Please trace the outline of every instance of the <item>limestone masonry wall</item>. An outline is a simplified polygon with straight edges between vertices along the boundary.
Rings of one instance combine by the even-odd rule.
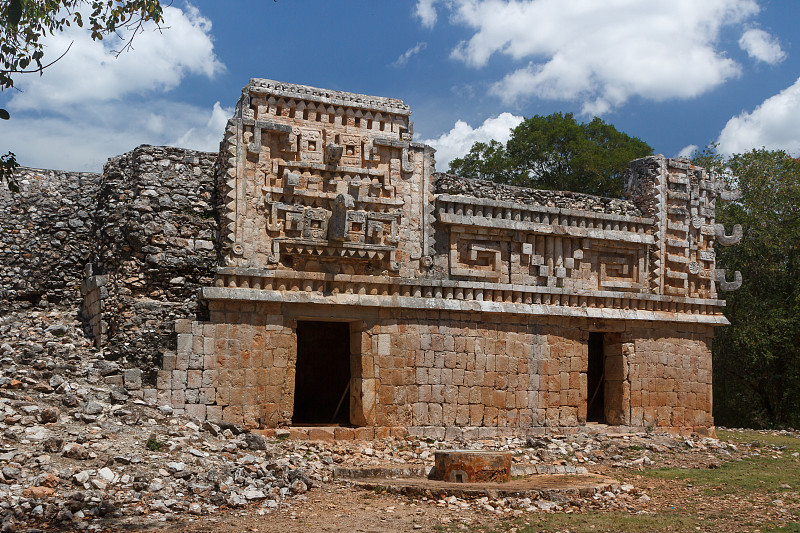
[[[197,291],[200,286],[211,283],[218,260],[216,246],[218,231],[217,215],[214,207],[216,154],[169,147],[140,146],[132,151],[109,160],[105,167],[97,201],[98,252],[94,260],[94,273],[104,285],[107,295],[102,303],[103,309],[106,349],[111,357],[146,369],[145,380],[154,384],[156,368],[160,368],[162,356],[175,350],[174,320],[206,313],[198,306]]]
[[[15,194],[4,187],[0,188],[0,293],[0,305],[6,306],[11,302],[47,303],[78,304],[81,297],[79,289],[83,276],[85,264],[90,261],[96,247],[95,232],[96,199],[101,174],[21,168],[16,176],[21,190]]]
[[[131,370],[117,381],[133,395],[202,419],[219,419],[258,428],[337,422],[374,435],[399,429],[439,437],[527,434],[553,428],[567,431],[593,422],[634,428],[657,426],[681,432],[713,432],[710,350],[714,327],[726,324],[719,292],[739,288],[742,276],[717,267],[715,247],[737,244],[743,229],[715,224],[715,202],[737,198],[722,181],[685,160],[654,156],[631,162],[626,175],[626,199],[603,198],[568,192],[532,190],[435,173],[434,149],[414,141],[409,107],[401,101],[253,78],[244,88],[222,137],[219,154],[145,145],[109,161],[102,175],[22,169],[20,194],[0,193],[0,206],[8,215],[0,221],[0,297],[5,307],[59,301],[74,306],[82,293],[85,326],[105,355]]]
[[[573,319],[508,317],[502,318],[477,314],[404,311],[373,314],[356,311],[346,314],[350,322],[351,377],[350,418],[358,426],[405,427],[421,434],[440,437],[522,434],[548,427],[572,428],[586,423],[589,396],[586,371],[588,363],[587,330],[606,330],[606,411],[610,423],[623,426],[672,428],[684,432],[704,432],[712,425],[710,349],[713,328],[702,325],[650,328],[635,324],[587,323]],[[252,427],[291,426],[297,362],[297,317],[314,318],[310,309],[292,305],[212,302],[209,323],[178,321],[178,354],[164,358],[164,369],[159,372],[157,388],[145,390],[145,397],[200,418],[219,419]]]

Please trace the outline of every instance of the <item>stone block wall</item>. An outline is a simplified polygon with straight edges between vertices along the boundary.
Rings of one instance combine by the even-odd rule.
[[[584,349],[573,331],[561,327],[557,321],[547,324],[517,320],[500,321],[498,317],[444,313],[414,313],[376,323],[367,333],[373,339],[370,353],[377,384],[377,396],[374,423],[379,426],[434,426],[522,428],[546,425],[574,427],[578,422],[580,380],[578,372]]]
[[[689,428],[699,431],[713,426],[712,409],[712,368],[711,345],[714,329],[703,325],[679,325],[665,324],[658,328],[637,327],[632,329],[628,335],[627,349],[633,351],[628,356],[627,379],[630,384],[630,417],[628,425],[639,426]]]
[[[204,315],[206,310],[197,301],[197,287],[211,283],[217,263],[218,222],[215,207],[215,172],[216,154],[177,148],[143,146],[109,160],[105,167],[96,202],[97,252],[92,259],[95,273],[106,278],[102,320],[105,324],[105,347],[108,357],[145,369],[145,382],[154,384],[163,354],[175,352],[174,321]]]
[[[25,168],[19,168],[17,175],[20,191],[14,194],[4,186],[0,187],[0,288],[0,302],[13,303],[78,305],[81,297],[80,290],[85,265],[90,259],[95,249],[95,203],[99,188],[101,174]]]
[[[419,434],[438,436],[502,434],[524,434],[549,428],[575,428],[587,422],[588,331],[604,332],[606,417],[609,423],[622,426],[667,428],[685,433],[707,431],[711,426],[711,326],[685,325],[593,322],[572,318],[513,317],[506,315],[427,311],[373,311],[362,309],[323,311],[291,304],[211,301],[210,322],[179,320],[177,353],[166,356],[155,389],[145,390],[145,397],[200,418],[220,419],[253,427],[275,427],[291,425],[294,400],[298,319],[328,318],[341,321],[349,316],[351,355],[350,421],[356,426],[405,427]]]
[[[211,304],[211,322],[202,322],[183,319],[176,320],[177,344],[176,351],[165,355],[154,388],[145,389],[145,398],[156,401],[160,405],[170,405],[176,410],[203,419],[218,419],[254,427],[276,427],[291,419],[294,363],[290,365],[290,353],[295,346],[293,331],[284,326],[279,304]]]
[[[107,324],[105,315],[106,303],[108,296],[107,284],[108,280],[107,276],[93,275],[91,264],[88,264],[85,269],[86,276],[81,285],[81,293],[84,298],[82,310],[87,329],[97,348],[105,345],[107,341]]]

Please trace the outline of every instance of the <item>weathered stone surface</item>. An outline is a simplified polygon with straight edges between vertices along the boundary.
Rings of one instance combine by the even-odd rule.
[[[438,172],[435,176],[435,190],[437,194],[457,195],[529,205],[533,205],[572,210],[582,210],[594,212],[632,216],[642,216],[641,212],[634,202],[615,198],[601,197],[566,191],[537,190],[525,187],[518,187],[501,184],[487,180],[465,179],[452,174]]]
[[[96,241],[94,219],[95,209],[94,198],[98,193],[100,174],[22,168],[17,172],[20,193],[12,193],[4,187],[0,187],[0,266],[0,307],[6,310],[8,303],[42,305],[61,302],[65,305],[79,305],[81,295],[78,289],[83,279],[84,267],[94,250]],[[63,335],[64,324],[52,324],[49,334]]]
[[[530,433],[534,428],[583,426],[596,390],[589,390],[589,336],[603,334],[603,421],[614,425],[667,427],[680,432],[712,432],[710,347],[714,327],[725,323],[716,289],[735,289],[715,265],[714,241],[732,244],[737,238],[714,225],[714,201],[735,196],[706,172],[682,160],[657,156],[632,162],[626,177],[627,199],[608,199],[566,192],[534,191],[435,173],[433,149],[414,142],[409,106],[396,100],[255,79],[248,84],[225,131],[219,155],[165,147],[142,146],[109,161],[101,175],[22,169],[20,195],[1,194],[2,207],[12,215],[0,221],[0,308],[45,309],[53,302],[76,303],[78,285],[84,298],[81,321],[52,317],[32,341],[2,323],[2,354],[30,364],[40,375],[0,375],[0,388],[52,397],[81,421],[101,423],[110,417],[135,423],[138,418],[125,407],[133,400],[160,406],[161,415],[220,421],[220,432],[292,425],[296,383],[299,316],[346,323],[350,334],[344,341],[350,380],[340,406],[355,428],[292,430],[292,438],[380,438],[398,426],[434,438]],[[107,385],[103,398],[75,388],[47,358],[83,349],[82,326],[100,350],[85,373],[91,385]],[[21,412],[9,417],[22,425],[57,422],[48,411]]]
[[[507,482],[511,479],[511,454],[507,452],[481,451],[470,450],[440,450],[435,452],[435,465],[430,475],[431,479],[458,483]]]

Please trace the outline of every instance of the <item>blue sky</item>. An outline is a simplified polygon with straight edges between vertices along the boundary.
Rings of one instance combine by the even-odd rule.
[[[106,159],[146,142],[215,150],[243,85],[253,76],[340,90],[400,98],[412,106],[416,139],[437,147],[437,169],[446,170],[448,160],[466,152],[475,140],[504,139],[522,117],[562,111],[588,121],[594,114],[649,143],[657,153],[673,156],[718,141],[725,152],[737,152],[763,146],[800,153],[800,31],[800,2],[793,0],[446,0],[374,1],[282,0],[176,1],[166,11],[165,29],[136,35],[132,49],[116,59],[113,51],[122,45],[116,38],[93,43],[84,32],[73,31],[47,38],[49,57],[56,57],[72,43],[70,53],[43,75],[18,76],[16,89],[0,94],[0,105],[10,111],[13,119],[0,125],[0,148],[14,151],[23,166],[99,171]]]

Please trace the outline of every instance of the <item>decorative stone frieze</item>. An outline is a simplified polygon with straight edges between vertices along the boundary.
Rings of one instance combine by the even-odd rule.
[[[630,428],[656,426],[679,432],[712,433],[711,343],[714,327],[727,324],[717,290],[734,290],[742,284],[741,273],[728,274],[716,262],[715,245],[734,245],[742,238],[742,227],[724,228],[715,222],[715,202],[735,199],[738,193],[687,161],[656,156],[633,161],[626,174],[625,200],[556,191],[538,191],[435,173],[433,148],[414,142],[410,110],[402,101],[258,79],[247,84],[225,129],[219,155],[146,145],[109,161],[102,176],[24,169],[20,196],[0,195],[7,212],[0,240],[2,299],[31,302],[74,299],[81,288],[86,326],[109,357],[135,368],[124,383],[131,394],[194,416],[257,427],[320,424],[407,428],[413,434],[441,437],[564,431],[595,422]]]
[[[419,434],[437,433],[436,428],[490,427],[499,432],[528,433],[544,427],[573,427],[593,419],[624,426],[658,425],[681,431],[711,431],[710,344],[714,326],[726,324],[715,288],[734,289],[715,268],[714,241],[727,245],[737,239],[714,227],[714,200],[734,195],[688,162],[658,156],[632,162],[626,178],[627,200],[554,191],[537,191],[434,173],[432,149],[413,142],[409,108],[399,101],[254,79],[244,89],[222,145],[219,170],[224,263],[199,297],[209,305],[210,320],[183,325],[175,367],[164,367],[157,396],[175,408],[254,426],[273,426],[326,421],[306,415],[297,395],[329,387],[304,370],[307,356],[344,389],[321,393],[334,419],[362,426],[407,426]],[[323,322],[343,325],[344,337],[310,341]],[[332,361],[340,356],[345,378],[336,378]],[[342,404],[349,405],[349,416],[338,418]],[[600,394],[600,410],[591,405]]]

